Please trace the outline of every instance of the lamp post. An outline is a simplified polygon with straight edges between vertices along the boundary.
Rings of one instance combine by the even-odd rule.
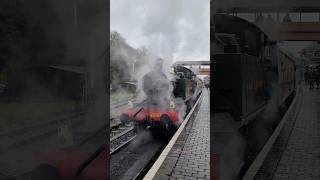
[[[132,68],[132,72],[134,75],[135,71],[135,67],[136,59],[133,60]]]

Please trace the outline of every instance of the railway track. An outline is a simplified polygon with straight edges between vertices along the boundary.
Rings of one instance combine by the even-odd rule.
[[[78,127],[86,121],[81,117],[87,112],[85,111],[78,112],[62,115],[52,119],[44,120],[39,121],[38,123],[28,124],[21,127],[14,128],[3,131],[0,132],[0,141],[6,143],[1,143],[0,148],[0,152],[10,151],[12,148],[17,148],[21,146],[25,146],[26,145],[42,139],[55,133],[57,133],[59,126],[63,123],[67,124],[71,128]],[[119,129],[116,131],[122,131],[127,126],[120,123],[116,123],[110,128],[115,129]],[[121,107],[127,104],[122,102],[114,105],[113,104],[112,108],[116,109]],[[109,135],[113,136],[119,132],[115,132]],[[110,119],[115,119],[114,117]]]
[[[111,126],[110,143],[110,154],[111,156],[115,155],[119,151],[137,138],[137,134],[136,134],[132,125],[128,124],[117,123]],[[77,142],[75,146],[83,146],[83,148],[91,149],[93,147],[97,147],[93,144],[96,143],[96,139],[103,139],[107,126],[99,128],[93,132],[88,132],[85,127],[75,129],[74,135],[76,136],[75,142]],[[144,175],[146,171],[152,164],[153,160],[155,161],[158,156],[163,148],[166,142],[157,142],[149,146],[152,148],[149,152],[149,156],[145,159],[143,163],[144,165],[138,168],[137,169],[132,177],[139,178],[143,173]],[[0,179],[9,179],[13,177],[27,177],[30,171],[29,169],[19,169],[7,167],[7,168],[1,170]],[[59,119],[57,119],[46,123],[44,123],[41,125],[30,127],[27,131],[26,129],[22,129],[23,132],[12,132],[20,135],[24,133],[28,133],[36,128],[37,128],[37,134],[39,130],[38,128],[42,129],[41,132],[47,132],[50,125],[51,130],[56,129],[56,125]],[[46,135],[41,133],[37,135],[31,133],[36,139],[38,136],[42,137]],[[74,118],[72,121],[78,122],[78,118]],[[70,120],[71,118],[70,116],[65,118]],[[144,152],[144,146],[140,152]],[[89,144],[84,146],[82,144]],[[98,141],[101,142],[101,140]],[[76,148],[72,147],[70,148]]]
[[[153,165],[157,160],[157,159],[160,155],[165,147],[164,145],[154,154],[155,155],[151,157],[147,165],[139,170],[138,172],[133,179],[134,180],[138,180],[143,179],[146,174],[147,174],[149,169],[151,169]]]
[[[82,124],[84,121],[83,119],[79,119],[79,117],[85,114],[85,112],[76,112],[78,113],[74,113],[58,117],[44,122],[33,124],[19,128],[13,129],[6,131],[0,133],[0,141],[6,143],[2,143],[0,147],[0,152],[5,152],[10,150],[13,148],[17,148],[29,144],[53,134],[56,133],[58,128],[61,123],[65,123],[69,125],[71,127],[76,127]]]
[[[143,179],[150,169],[155,163],[158,159],[160,155],[168,144],[170,140],[166,139],[161,139],[153,138],[150,134],[148,129],[140,133],[135,135],[132,139],[128,138],[128,143],[125,139],[123,145],[120,145],[116,151],[112,151],[111,149],[115,149],[112,147],[114,142],[110,141],[110,152],[118,152],[116,153],[110,153],[111,155],[110,166],[111,164],[111,178],[114,179],[130,180]],[[196,106],[192,107],[190,112],[188,112],[185,118],[190,119],[191,115],[195,113]],[[129,132],[134,129],[132,127],[127,131]],[[122,134],[117,135],[120,137]],[[188,122],[186,120],[185,124]],[[130,145],[127,144],[130,143]]]
[[[128,102],[133,100],[135,98],[130,98],[132,99],[128,99],[120,102],[114,103],[110,105],[111,109],[113,109],[121,107],[128,104]]]
[[[81,149],[88,152],[92,151],[92,152],[96,150],[97,146],[101,145],[99,144],[104,144],[105,140],[105,134],[107,126],[106,124],[97,129],[87,132],[89,131],[76,130],[73,132],[74,140],[74,144],[68,147],[61,148],[60,150],[64,150],[71,151],[75,149]],[[31,155],[27,153],[25,154],[20,153],[20,151],[11,152],[13,153],[18,153],[13,157],[17,159],[20,159],[26,157],[28,160],[27,165],[24,158],[24,163],[20,162],[21,163],[25,165],[19,165],[15,162],[13,163],[9,163],[4,160],[4,162],[0,161],[0,180],[10,180],[14,179],[18,180],[29,179],[30,173],[34,167],[28,162],[32,161],[32,157],[30,158],[27,156]],[[9,153],[10,156],[14,155]],[[17,158],[16,155],[20,156]],[[6,156],[2,157],[3,158]]]
[[[111,155],[115,153],[117,151],[126,145],[130,142],[136,137],[136,132],[135,134],[134,129],[133,127],[129,127],[129,128],[110,139],[110,153]]]
[[[81,118],[87,113],[83,111],[82,112],[72,113],[60,116],[56,118],[39,122],[39,123],[32,124],[18,128],[12,129],[5,131],[0,132],[0,141],[5,142],[0,144],[0,152],[5,153],[20,147],[23,147],[31,145],[38,141],[41,141],[58,132],[59,126],[62,123],[66,123],[72,129],[75,143],[71,148],[75,148],[77,146],[84,146],[81,148],[90,149],[97,147],[94,144],[98,138],[102,139],[105,133],[104,133],[107,127],[105,126],[93,131],[89,131],[81,126],[85,123],[85,118]],[[111,154],[114,153],[130,142],[135,136],[132,126],[129,124],[124,125],[118,120],[115,124],[110,124],[111,148],[110,150]],[[0,171],[0,179],[7,179],[25,177],[31,170],[27,168],[22,168],[10,167],[4,164]],[[121,107],[126,104],[124,103],[116,105],[116,109]],[[113,118],[109,121],[116,121],[116,118]]]
[[[24,138],[20,138],[20,142],[12,143],[16,146],[13,147],[17,147],[16,145],[20,144],[22,145],[33,139],[41,138],[46,136],[50,133],[55,133],[58,126],[59,122],[73,122],[75,126],[81,124],[81,121],[79,121],[78,117],[84,114],[83,111],[81,114],[79,113],[68,116],[63,117],[48,121],[44,123],[29,126],[29,127],[18,129],[16,131],[12,131],[7,133],[0,133],[0,139],[6,136],[11,138],[13,136],[19,137],[23,136],[27,134],[28,136]],[[135,140],[137,136],[132,125],[130,124],[114,123],[116,124],[110,125],[110,154],[111,156],[115,155],[119,151],[131,142]],[[154,162],[160,153],[164,146],[163,141],[162,143],[155,146],[151,158],[147,160],[147,164],[140,168],[135,173],[134,179],[138,179],[141,178],[141,175],[146,173],[144,172],[151,167],[153,160]],[[1,176],[0,172],[0,177],[5,177],[5,174],[10,176],[6,176],[7,178],[13,175],[12,173],[16,175],[19,174],[25,174],[20,171],[17,173],[18,171],[12,169],[8,169],[8,171]],[[83,132],[79,132],[81,136],[88,135]],[[112,121],[116,120],[116,117],[109,120]],[[90,135],[90,138],[94,135]],[[101,130],[99,128],[99,133]]]

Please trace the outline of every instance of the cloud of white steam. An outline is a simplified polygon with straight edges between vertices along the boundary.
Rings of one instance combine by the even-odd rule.
[[[209,49],[210,30],[209,26],[210,20],[210,0],[205,0],[201,1],[197,0],[191,0],[187,1],[179,0],[174,1],[168,0],[155,1],[141,0],[132,1],[124,0],[111,0],[110,16],[111,14],[110,22],[111,30],[117,31],[124,36],[129,44],[136,48],[145,47],[152,53],[171,61],[184,60],[205,60],[209,59],[210,50]]]
[[[180,0],[173,1],[167,0],[156,1],[140,0],[133,1],[115,0],[111,0],[110,5],[110,23],[111,31],[115,31],[119,32],[129,45],[136,49],[138,48],[145,47],[149,53],[145,64],[137,69],[132,75],[137,81],[138,85],[137,89],[138,101],[144,100],[146,96],[142,88],[142,77],[153,69],[155,58],[160,57],[164,59],[163,71],[170,80],[174,77],[170,74],[170,68],[174,61],[193,60],[209,60],[210,48],[210,0],[205,0],[201,1],[193,0],[186,1]],[[176,100],[179,105],[180,120],[185,114],[186,108],[185,104]],[[133,57],[128,57],[127,61],[133,61]],[[171,84],[169,92],[170,95],[173,88]]]

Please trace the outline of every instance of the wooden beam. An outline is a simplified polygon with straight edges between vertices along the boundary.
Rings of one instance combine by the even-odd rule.
[[[270,37],[271,40],[278,41],[285,41],[283,40],[292,41],[319,41],[320,37],[320,22],[301,22],[281,23],[276,23],[276,22],[271,25],[270,24],[266,25],[266,24],[258,26]]]

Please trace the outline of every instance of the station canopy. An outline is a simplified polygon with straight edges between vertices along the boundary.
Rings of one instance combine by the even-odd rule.
[[[303,12],[307,13],[308,12],[312,12],[316,13],[320,12],[320,0],[213,0],[212,5],[213,8],[216,12],[221,13],[233,13],[231,12],[240,13],[244,13],[265,12]]]
[[[190,65],[188,66],[197,65],[210,65],[210,61],[178,61],[173,64],[175,65]]]

